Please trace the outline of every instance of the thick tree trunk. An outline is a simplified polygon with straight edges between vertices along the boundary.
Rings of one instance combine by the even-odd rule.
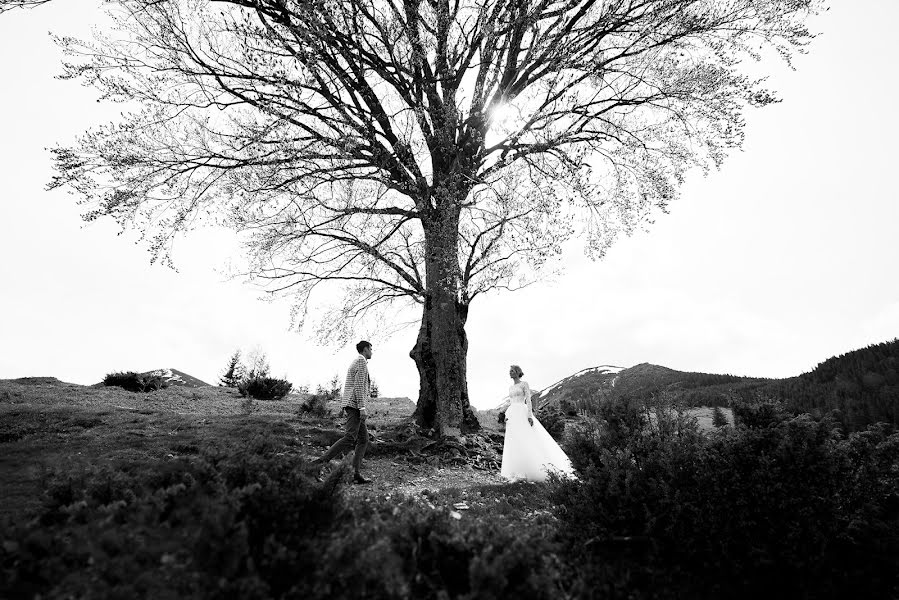
[[[425,265],[427,290],[421,326],[417,342],[410,355],[416,363],[420,376],[420,393],[415,416],[422,425],[435,428],[442,437],[458,437],[461,433],[479,428],[479,424],[471,409],[468,396],[466,370],[467,339],[464,328],[468,307],[460,302],[458,250],[458,211],[447,203],[450,208],[438,217],[430,221],[425,229]]]
[[[432,352],[431,331],[431,319],[430,300],[425,305],[417,341],[409,355],[415,362],[420,376],[420,390],[414,417],[418,424],[425,427],[438,429],[438,416],[437,371],[435,359]],[[467,320],[468,306],[457,302],[456,306],[458,329],[462,352],[461,359],[461,387],[459,391],[459,403],[461,407],[461,430],[462,434],[479,430],[481,426],[470,404],[467,387],[467,355],[468,343],[465,326]]]

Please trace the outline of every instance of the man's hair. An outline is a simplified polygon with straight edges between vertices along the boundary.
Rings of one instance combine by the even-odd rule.
[[[359,342],[356,345],[357,352],[361,354],[366,347],[370,347],[372,346],[370,342],[364,340]]]

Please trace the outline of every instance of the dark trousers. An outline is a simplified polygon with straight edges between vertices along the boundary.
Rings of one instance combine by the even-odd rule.
[[[359,410],[351,407],[343,407],[347,415],[347,419],[344,436],[334,443],[320,460],[326,462],[339,455],[341,455],[355,447],[355,454],[353,462],[354,471],[359,472],[362,460],[368,445],[368,433],[365,420],[361,418]]]

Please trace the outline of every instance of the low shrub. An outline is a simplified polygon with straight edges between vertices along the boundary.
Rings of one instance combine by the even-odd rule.
[[[292,389],[292,384],[285,380],[263,376],[244,379],[238,386],[239,393],[244,397],[249,397],[260,400],[279,400],[286,396]]]
[[[778,597],[889,597],[899,580],[899,434],[890,435],[884,426],[843,438],[832,420],[788,415],[773,403],[736,407],[737,425],[701,435],[694,423],[675,412],[656,411],[652,420],[641,406],[616,403],[601,408],[596,419],[573,434],[567,450],[583,477],[580,482],[560,482],[555,492],[561,537],[571,560],[582,560],[585,577],[574,584],[580,591],[595,590],[596,595],[620,593],[622,585],[637,597],[650,597],[657,589],[669,589],[673,597],[755,597],[768,594]]]
[[[260,436],[234,448],[205,448],[199,455],[162,462],[132,463],[120,469],[91,465],[76,473],[60,470],[47,478],[42,509],[30,522],[0,530],[4,544],[0,551],[0,597],[184,597],[188,598],[281,597],[294,587],[313,588],[312,574],[318,569],[319,552],[345,507],[338,490],[344,471],[338,470],[320,484],[307,474],[295,458],[276,454],[279,446]]]
[[[312,394],[305,399],[300,405],[300,413],[305,415],[322,418],[327,417],[331,415],[331,411],[328,407],[328,397],[320,394]]]
[[[104,378],[103,383],[106,386],[113,386],[120,387],[130,392],[141,393],[155,391],[169,387],[169,383],[163,377],[149,373],[147,374],[141,374],[131,371],[127,372],[116,372],[107,374]]]
[[[258,407],[255,401],[250,397],[244,397],[240,405],[241,415],[245,416],[249,416],[253,414],[258,411]]]
[[[401,497],[348,501],[339,489],[346,473],[339,468],[321,483],[293,456],[285,456],[273,438],[259,434],[243,443],[204,448],[196,455],[163,462],[131,463],[119,469],[91,465],[78,472],[58,470],[47,481],[43,506],[33,519],[15,527],[0,528],[0,598],[67,597],[279,598],[316,600],[336,597],[395,598],[531,598],[558,597],[563,582],[554,544],[539,527],[518,533],[488,519],[452,519],[444,508],[435,509],[422,500]]]
[[[317,387],[315,395],[322,397],[326,401],[334,401],[339,400],[342,396],[342,389],[340,383],[339,377],[335,375],[329,382],[327,386],[319,385]]]
[[[392,502],[376,501],[357,504],[353,510],[355,526],[342,529],[343,538],[327,547],[322,554],[321,569],[317,572],[318,588],[314,598],[367,598],[462,599],[551,598],[563,596],[564,578],[562,565],[558,562],[556,545],[539,526],[516,531],[490,516],[477,519],[468,514],[456,521],[444,509],[435,510],[425,502],[411,497]]]

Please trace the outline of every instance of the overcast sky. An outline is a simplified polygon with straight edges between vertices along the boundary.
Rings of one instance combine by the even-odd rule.
[[[898,129],[895,31],[899,7],[893,0],[834,1],[832,10],[811,24],[821,35],[793,71],[772,63],[772,83],[784,102],[749,113],[745,148],[731,156],[719,172],[690,178],[680,199],[646,231],[619,241],[601,262],[590,262],[576,249],[566,255],[564,276],[521,291],[476,298],[469,318],[469,385],[472,404],[484,409],[495,405],[507,394],[509,363],[520,363],[533,390],[541,389],[583,368],[605,364],[628,367],[645,361],[681,370],[783,378],[809,370],[825,358],[899,336],[899,197],[895,181]],[[0,378],[51,376],[74,383],[94,384],[110,371],[176,368],[214,384],[234,349],[266,351],[275,375],[312,387],[344,371],[355,354],[354,347],[321,348],[306,336],[289,331],[289,303],[259,301],[259,290],[220,275],[228,256],[239,251],[231,232],[198,231],[175,246],[178,272],[150,263],[147,251],[110,222],[83,224],[75,195],[44,189],[52,174],[48,146],[69,144],[78,133],[117,114],[115,108],[96,103],[94,90],[57,78],[61,56],[47,32],[86,37],[99,12],[95,0],[62,0],[36,9],[0,15]],[[417,371],[408,355],[418,331],[413,326],[387,340],[376,340],[370,370],[384,395],[418,397]]]

